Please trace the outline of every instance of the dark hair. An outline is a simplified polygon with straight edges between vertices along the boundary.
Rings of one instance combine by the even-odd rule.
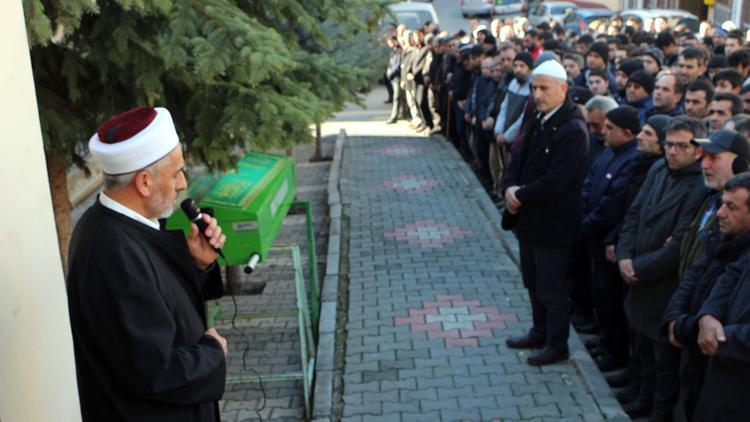
[[[578,39],[578,42],[581,43],[590,45],[593,44],[594,40],[592,36],[588,34],[583,34],[585,35],[581,35]]]
[[[725,69],[716,73],[713,79],[713,83],[718,86],[720,81],[728,81],[732,86],[734,88],[741,86],[743,81],[742,75],[737,71],[733,69]]]
[[[655,46],[663,50],[667,46],[676,44],[676,40],[673,34],[670,31],[666,30],[665,31],[659,32],[656,38],[655,42]]]
[[[692,48],[687,48],[680,53],[679,56],[685,59],[691,60],[696,59],[699,66],[707,62],[708,56],[706,52],[702,49],[696,48],[690,47]]]
[[[711,83],[704,79],[697,79],[689,84],[687,87],[687,92],[702,91],[705,93],[707,103],[710,103],[713,99],[715,92],[714,86]]]
[[[750,49],[746,48],[741,48],[732,52],[727,59],[727,66],[732,67],[742,66],[743,68],[750,65]]]
[[[742,133],[749,132],[750,132],[750,119],[748,119],[743,121],[736,124],[735,127],[735,131],[739,133],[743,136],[748,137]]]
[[[608,75],[607,74],[607,70],[603,69],[589,69],[588,77],[595,76],[597,76],[605,80],[605,82],[609,83]]]
[[[715,95],[713,101],[729,101],[732,103],[731,110],[732,115],[739,114],[743,112],[743,104],[741,98],[735,94],[729,93],[723,92],[725,93],[720,93]]]
[[[746,171],[734,176],[725,183],[724,190],[732,192],[736,190],[741,188],[746,190],[750,192],[750,172]],[[749,197],[746,204],[750,210],[750,199]]]
[[[538,31],[534,29],[531,29],[527,31],[526,30],[525,35],[527,35],[538,38],[540,37],[540,35]]]
[[[740,45],[744,44],[743,43],[743,39],[745,36],[744,32],[740,29],[734,29],[736,30],[729,31],[727,37],[728,38],[733,38],[738,40]]]
[[[667,125],[665,132],[668,133],[684,130],[692,133],[694,138],[702,138],[706,137],[706,126],[701,120],[683,115],[672,117]]]

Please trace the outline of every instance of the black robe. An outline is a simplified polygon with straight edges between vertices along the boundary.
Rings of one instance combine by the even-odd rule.
[[[221,276],[217,265],[205,273],[197,269],[190,254],[182,232],[159,231],[105,207],[97,201],[82,217],[73,234],[69,257],[69,271],[67,285],[71,323],[73,334],[81,410],[84,421],[157,421],[162,422],[219,421],[217,400],[222,397],[225,386],[226,364],[220,344],[212,337],[203,335],[206,330],[203,300],[220,297],[222,293]]]

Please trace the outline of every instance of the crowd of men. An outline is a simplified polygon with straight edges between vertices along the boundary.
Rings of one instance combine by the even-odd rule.
[[[388,124],[406,118],[415,130],[444,134],[476,172],[478,178],[503,212],[503,226],[519,238],[522,276],[532,304],[533,326],[526,336],[509,338],[507,347],[540,349],[528,357],[528,364],[545,365],[568,359],[568,327],[596,336],[586,344],[602,372],[625,369],[606,377],[611,386],[624,387],[617,395],[630,417],[649,417],[652,421],[671,420],[679,403],[688,421],[750,420],[750,408],[743,403],[750,369],[750,162],[750,50],[744,30],[715,28],[700,36],[682,27],[649,34],[626,26],[600,34],[569,34],[545,24],[519,32],[499,25],[484,26],[476,22],[470,33],[445,33],[429,23],[417,30],[392,26],[388,42],[393,51],[386,72],[392,110]]]

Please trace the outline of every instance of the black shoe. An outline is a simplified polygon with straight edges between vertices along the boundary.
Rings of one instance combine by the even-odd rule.
[[[673,418],[671,414],[665,413],[667,414],[660,413],[656,413],[655,411],[648,420],[648,422],[672,422]]]
[[[588,322],[583,324],[574,324],[574,327],[577,332],[583,334],[596,334],[599,330],[598,326],[595,322],[591,321]]]
[[[585,341],[584,344],[587,349],[590,350],[597,347],[601,346],[601,338],[597,336],[596,336]]]
[[[638,418],[642,418],[651,416],[652,410],[652,406],[650,402],[645,400],[639,399],[630,402],[623,406],[623,410],[633,419]]]
[[[397,121],[397,119],[391,118],[386,121],[386,124],[395,124]]]
[[[542,366],[556,363],[564,361],[569,359],[569,352],[566,350],[560,351],[549,348],[545,348],[540,351],[531,355],[527,359],[527,364],[537,366]]]
[[[532,337],[527,335],[528,336],[521,336],[511,337],[506,340],[506,344],[509,348],[520,349],[532,348],[541,347],[545,345],[545,339],[543,338]]]
[[[628,386],[631,382],[632,378],[628,370],[624,372],[607,376],[605,378],[610,387],[619,388]]]
[[[623,389],[615,394],[616,399],[623,405],[625,405],[636,400],[638,397],[640,390],[640,384],[641,383],[634,379]]]
[[[589,350],[589,355],[593,358],[599,357],[605,355],[610,355],[610,352],[604,347],[600,345]]]
[[[622,362],[618,360],[615,356],[609,354],[605,354],[595,358],[594,360],[597,366],[602,372],[606,372],[614,370],[623,368],[627,366],[627,362]]]
[[[393,102],[393,100],[389,99],[385,101],[384,100],[384,104],[392,104]]]

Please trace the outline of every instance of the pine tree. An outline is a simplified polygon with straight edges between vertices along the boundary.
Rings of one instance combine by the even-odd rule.
[[[189,157],[216,168],[229,167],[237,156],[229,152],[283,148],[311,141],[310,124],[321,122],[350,101],[362,101],[357,97],[376,79],[385,59],[385,50],[377,44],[375,31],[385,9],[379,0],[198,0],[24,0],[28,37],[61,250],[65,263],[71,227],[65,173],[71,164],[83,166],[87,140],[105,118],[139,105],[160,105],[170,109]]]

